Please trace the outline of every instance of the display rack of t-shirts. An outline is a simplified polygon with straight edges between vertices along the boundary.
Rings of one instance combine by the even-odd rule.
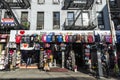
[[[84,46],[84,56],[85,64],[88,68],[89,64],[89,60],[91,56],[90,51],[90,45],[86,44]]]

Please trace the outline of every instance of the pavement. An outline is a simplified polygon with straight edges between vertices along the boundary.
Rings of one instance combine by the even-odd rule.
[[[120,80],[120,79],[110,78],[109,79],[105,78],[98,79],[94,77],[84,73],[80,72],[75,72],[71,71],[65,72],[49,72],[41,71],[37,69],[18,69],[14,71],[0,71],[0,80]]]

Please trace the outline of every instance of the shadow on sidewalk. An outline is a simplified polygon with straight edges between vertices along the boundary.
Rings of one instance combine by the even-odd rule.
[[[48,78],[44,79],[40,78],[30,78],[26,79],[22,78],[16,78],[4,79],[0,79],[1,80],[96,80],[96,79],[88,77],[63,77],[59,78]]]

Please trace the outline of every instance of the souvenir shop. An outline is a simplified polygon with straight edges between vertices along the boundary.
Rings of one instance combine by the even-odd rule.
[[[20,30],[16,31],[15,30],[11,31],[12,36],[10,36],[10,42],[14,42],[14,45],[15,43],[17,47],[16,52],[18,56],[17,60],[15,60],[19,62],[16,64],[20,66],[23,65],[27,67],[34,65],[38,66],[36,67],[38,68],[46,70],[50,70],[50,68],[57,67],[66,68],[70,70],[86,68],[89,69],[93,67],[91,66],[97,66],[98,62],[98,57],[97,52],[99,49],[101,53],[101,57],[109,48],[109,52],[111,52],[110,49],[112,49],[112,39],[111,35],[109,31],[69,31],[36,31],[24,30]],[[13,38],[13,33],[15,34]],[[112,52],[111,54],[113,54]]]

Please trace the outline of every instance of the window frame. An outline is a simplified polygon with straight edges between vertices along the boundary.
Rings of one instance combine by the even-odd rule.
[[[56,29],[60,29],[60,16],[60,12],[56,11],[58,12],[53,12],[53,29],[58,30]],[[55,13],[59,14],[58,18],[54,17]],[[55,28],[55,25],[59,26],[58,28]],[[56,25],[56,23],[57,23],[57,24]]]
[[[36,30],[41,30],[44,29],[44,12],[37,12],[37,27],[36,27]],[[43,19],[42,19],[38,17],[39,15],[38,14],[40,13],[40,14],[42,14],[43,16],[42,17]],[[40,26],[38,26],[41,23],[42,23]],[[41,25],[43,25],[42,27]],[[41,20],[40,19],[41,19]],[[41,26],[41,27],[40,26]]]

